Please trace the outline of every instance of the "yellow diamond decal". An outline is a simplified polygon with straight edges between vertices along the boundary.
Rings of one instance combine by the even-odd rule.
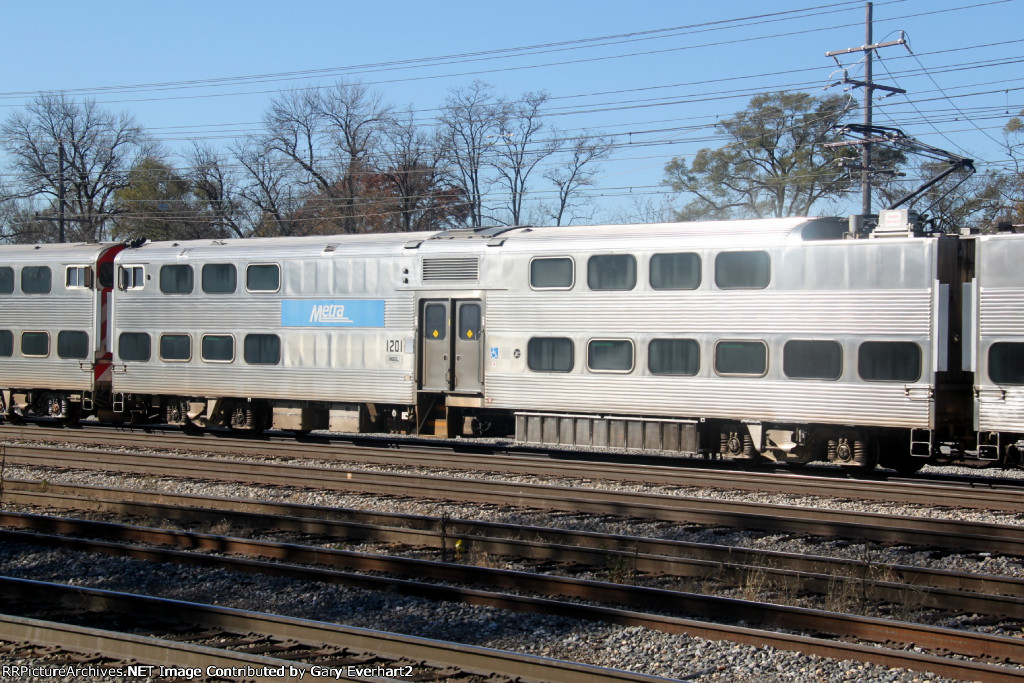
[[[470,331],[467,331],[467,336],[468,338],[472,338],[473,337],[473,333],[472,330],[468,330]]]
[[[434,330],[433,333],[433,337],[436,338],[439,336],[439,332],[436,330]]]

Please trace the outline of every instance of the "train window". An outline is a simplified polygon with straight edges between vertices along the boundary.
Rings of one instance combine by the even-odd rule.
[[[51,292],[51,269],[47,266],[27,266],[22,268],[21,277],[21,288],[24,293],[29,294],[45,294]]]
[[[247,364],[275,365],[281,361],[281,345],[280,338],[273,334],[248,334],[244,340],[244,359]]]
[[[476,303],[460,303],[458,309],[458,317],[459,339],[466,341],[478,341],[481,336],[482,329],[481,306]]]
[[[247,266],[246,277],[246,287],[248,291],[276,292],[280,287],[280,267],[276,264],[254,264]]]
[[[769,253],[762,251],[742,251],[738,252],[721,252],[716,256],[715,265],[715,283],[721,289],[762,289],[768,286],[771,276],[771,263]]]
[[[141,266],[121,266],[119,270],[120,274],[120,280],[119,285],[122,290],[144,288],[144,268]]]
[[[698,288],[701,282],[701,260],[699,255],[695,253],[664,253],[653,255],[650,260],[650,284],[653,289],[664,290],[690,290]]]
[[[205,264],[202,269],[202,290],[206,293],[235,293],[237,278],[235,264]]]
[[[448,325],[447,310],[447,305],[442,303],[429,303],[424,306],[423,337],[427,339],[442,340],[446,338],[446,333]]]
[[[787,377],[799,379],[823,379],[834,380],[839,378],[842,373],[842,348],[837,342],[822,340],[790,340],[783,347],[783,371]]]
[[[163,265],[160,270],[160,289],[162,293],[169,294],[187,294],[193,292],[193,270],[191,265],[183,264]]]
[[[87,359],[89,355],[89,338],[87,333],[83,331],[59,331],[57,339],[57,354],[59,358],[66,359]]]
[[[231,362],[234,358],[234,338],[230,335],[203,335],[201,343],[201,355],[203,360],[210,362]]]
[[[1024,384],[1024,343],[1018,342],[997,342],[990,347],[988,357],[988,374],[991,381],[998,384]]]
[[[537,372],[570,372],[573,368],[574,364],[572,340],[567,338],[533,338],[528,341],[527,354],[527,363],[530,370]]]
[[[634,363],[634,350],[633,343],[628,340],[591,340],[588,344],[588,354],[587,361],[589,371],[609,371],[628,372],[632,371]]]
[[[12,267],[0,267],[0,294],[11,294],[14,290],[14,272]]]
[[[922,355],[920,347],[915,342],[872,341],[861,343],[858,352],[858,372],[861,378],[868,381],[890,381],[913,382],[919,379],[921,375]]]
[[[92,286],[92,270],[87,266],[69,266],[66,270],[66,276],[65,280],[66,288],[87,288]]]
[[[159,347],[159,356],[162,361],[189,361],[191,358],[191,337],[187,334],[164,334],[160,336]]]
[[[556,258],[534,258],[530,264],[530,284],[533,289],[572,289],[574,282],[574,264],[573,259],[566,257]]]
[[[692,339],[652,339],[648,347],[648,369],[653,374],[682,375],[696,375],[699,369],[699,359],[700,355],[698,343]]]
[[[118,356],[121,361],[136,361],[145,362],[150,360],[151,354],[151,339],[148,333],[126,332],[120,334],[118,344]]]
[[[13,354],[13,333],[9,330],[0,330],[0,357],[11,357]]]
[[[611,254],[609,255],[596,255],[589,258],[588,263],[588,285],[591,290],[632,290],[636,284],[636,260],[634,256],[629,254]]]
[[[734,375],[763,376],[767,371],[767,347],[765,343],[760,341],[719,341],[715,347],[715,371],[721,375]]]
[[[45,357],[49,355],[49,332],[33,331],[31,332],[23,332],[21,339],[21,352],[23,356],[30,357]]]
[[[97,270],[97,276],[100,288],[112,288],[114,280],[114,264],[110,261],[99,263]]]

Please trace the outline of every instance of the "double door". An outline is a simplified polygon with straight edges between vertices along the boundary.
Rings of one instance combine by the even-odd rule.
[[[479,393],[483,391],[484,358],[483,353],[483,312],[481,299],[429,299],[421,301],[420,317],[421,369],[421,389],[425,391]]]

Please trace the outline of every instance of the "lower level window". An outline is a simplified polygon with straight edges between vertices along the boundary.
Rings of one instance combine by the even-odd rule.
[[[718,374],[725,375],[763,376],[767,371],[767,347],[765,343],[760,341],[740,341],[719,341],[715,347],[715,370]]]
[[[529,341],[527,351],[527,361],[529,369],[536,372],[570,372],[574,366],[573,349],[573,343],[571,339],[565,338],[534,338]]]
[[[281,358],[281,344],[280,339],[277,335],[267,334],[250,334],[245,337],[244,344],[244,358],[246,363],[253,364],[275,365],[279,363]]]
[[[1024,384],[1024,343],[1018,342],[997,342],[990,347],[988,358],[988,374],[991,381],[998,384]]]
[[[588,368],[593,371],[609,371],[630,372],[633,367],[633,345],[631,341],[625,340],[593,340],[588,343]]]
[[[149,361],[151,356],[151,339],[149,334],[145,333],[126,332],[120,334],[118,342],[118,355],[121,361],[137,361],[142,362]]]
[[[858,351],[858,372],[861,378],[868,381],[888,381],[915,382],[920,378],[922,366],[922,354],[920,346],[913,342],[895,341],[870,341],[861,344]]]
[[[234,357],[234,338],[230,335],[203,335],[201,345],[201,353],[203,361],[220,362],[231,362]]]
[[[23,332],[21,340],[21,351],[23,356],[32,357],[45,357],[49,355],[49,333],[40,331],[38,332]]]
[[[0,330],[0,357],[11,357],[13,354],[13,333],[9,330]]]
[[[680,375],[696,375],[699,369],[700,355],[698,341],[691,339],[653,339],[650,343],[648,349],[648,369],[653,374]]]
[[[57,346],[57,354],[59,358],[66,359],[87,359],[89,354],[89,341],[88,334],[83,331],[62,331],[58,333]]]

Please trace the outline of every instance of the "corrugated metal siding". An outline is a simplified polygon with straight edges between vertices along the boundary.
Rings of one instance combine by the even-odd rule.
[[[979,331],[982,339],[998,336],[1013,336],[1024,337],[1024,278],[1020,287],[1014,289],[981,287],[979,294]]]
[[[1001,401],[983,400],[978,402],[978,429],[983,430],[1024,432],[1024,387],[1014,386],[1001,387],[1005,393],[1005,399]],[[986,393],[990,393],[994,390],[990,384]]]

